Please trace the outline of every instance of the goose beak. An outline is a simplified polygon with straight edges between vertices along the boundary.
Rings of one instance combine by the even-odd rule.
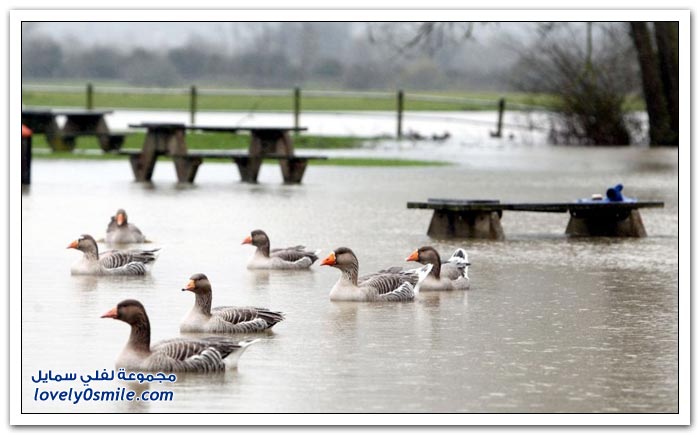
[[[78,247],[78,242],[77,240],[73,240],[66,248],[67,249],[77,249]]]
[[[249,236],[247,237],[243,240],[242,244],[252,244],[252,238]]]
[[[117,312],[117,308],[115,307],[109,311],[102,315],[101,318],[111,318],[116,319],[118,315]]]
[[[321,262],[321,266],[327,266],[325,265],[331,266],[336,264],[336,260],[335,253],[333,252],[331,252],[331,254]]]
[[[182,289],[182,291],[193,291],[195,288],[195,284],[194,280],[189,280],[185,288]]]
[[[409,262],[412,261],[418,261],[419,259],[419,257],[418,250],[414,250],[410,255],[411,256],[407,257],[405,261]]]
[[[122,213],[118,213],[116,217],[117,224],[120,226],[124,223],[124,215]]]

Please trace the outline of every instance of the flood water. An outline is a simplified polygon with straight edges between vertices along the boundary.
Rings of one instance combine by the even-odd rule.
[[[429,145],[385,150],[379,153],[454,160],[458,164],[446,167],[380,168],[310,166],[301,186],[284,186],[277,166],[264,165],[258,185],[241,184],[234,165],[204,163],[193,186],[177,185],[171,161],[163,160],[157,165],[152,185],[133,183],[128,161],[34,161],[31,187],[22,195],[22,412],[678,412],[678,156],[676,150],[554,148],[548,147],[441,148]],[[130,333],[127,324],[99,317],[126,297],[143,302],[151,319],[153,341],[179,336],[179,323],[194,303],[192,295],[179,290],[196,271],[207,274],[213,285],[214,305],[256,305],[286,312],[287,318],[242,356],[238,369],[221,376],[180,376],[175,384],[151,385],[150,390],[174,392],[172,402],[94,402],[77,404],[34,400],[35,389],[84,388],[80,381],[59,385],[35,384],[30,378],[40,370],[83,373],[112,368]],[[350,246],[359,257],[361,274],[400,264],[417,247],[432,243],[443,255],[464,246],[470,254],[470,292],[423,293],[412,303],[339,303],[329,301],[328,294],[340,272],[316,265],[308,272],[251,272],[245,266],[253,248],[239,244],[256,227],[268,231],[273,247],[301,244],[327,253],[338,246]],[[474,198],[522,201],[567,201],[601,192],[621,181],[628,196],[666,201],[666,208],[641,210],[649,237],[642,239],[570,239],[564,236],[567,215],[505,212],[502,222],[507,241],[433,241],[425,235],[431,215],[428,211],[406,209],[406,201],[438,197]],[[72,277],[68,269],[81,255],[64,247],[83,232],[102,238],[110,216],[121,206],[162,252],[150,276],[138,278]],[[115,380],[91,387],[106,390],[124,386]]]

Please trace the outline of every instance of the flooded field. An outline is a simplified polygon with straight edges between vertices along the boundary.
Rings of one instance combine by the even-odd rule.
[[[676,412],[678,408],[678,157],[677,150],[556,148],[547,146],[469,147],[458,141],[440,145],[385,144],[371,154],[447,160],[457,164],[448,167],[398,168],[309,167],[302,186],[283,186],[278,166],[264,165],[258,185],[241,184],[235,165],[204,163],[193,186],[177,185],[172,163],[163,159],[157,167],[152,184],[133,183],[128,161],[34,161],[31,186],[22,195],[22,412]],[[30,378],[40,370],[86,373],[113,368],[115,359],[128,339],[128,326],[99,316],[127,297],[141,300],[150,316],[153,341],[179,336],[179,323],[193,305],[193,296],[180,290],[196,271],[207,274],[213,285],[214,305],[256,305],[286,312],[287,318],[242,356],[238,370],[219,376],[181,376],[173,385],[150,385],[150,389],[174,392],[171,402],[97,402],[74,404],[33,400],[36,385]],[[244,265],[254,252],[240,241],[258,227],[268,232],[273,248],[299,244],[327,253],[340,246],[350,246],[360,258],[360,274],[399,264],[417,247],[431,243],[444,255],[464,246],[470,254],[470,292],[421,293],[414,303],[339,303],[329,301],[328,294],[340,273],[315,264],[309,272],[249,272]],[[406,209],[406,201],[438,197],[473,198],[521,201],[565,201],[600,193],[616,183],[624,183],[627,196],[666,201],[666,208],[641,211],[649,237],[642,239],[566,239],[566,214],[505,213],[503,220],[506,242],[430,240],[426,235],[430,212]],[[102,238],[111,214],[122,207],[162,253],[149,277],[143,278],[75,277],[68,270],[81,254],[64,247],[83,232]],[[353,150],[326,154],[343,155],[369,151]],[[122,386],[115,380],[107,388]]]

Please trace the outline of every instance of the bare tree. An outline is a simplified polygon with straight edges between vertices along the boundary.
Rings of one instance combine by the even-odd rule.
[[[655,23],[654,28],[656,44],[656,50],[653,44],[647,22],[630,22],[630,33],[636,47],[641,74],[644,94],[649,120],[649,133],[651,145],[678,145],[678,28],[677,23]]]

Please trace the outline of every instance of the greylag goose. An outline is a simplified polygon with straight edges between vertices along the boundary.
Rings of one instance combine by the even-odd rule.
[[[258,248],[248,264],[248,269],[285,269],[289,270],[308,269],[318,258],[318,251],[315,252],[307,251],[303,245],[280,249],[270,249],[270,242],[269,238],[265,232],[261,230],[253,230],[250,235],[243,240],[242,244],[250,244]]]
[[[152,345],[150,341],[150,326],[149,319],[142,304],[136,300],[125,300],[100,317],[120,320],[130,325],[131,331],[127,344],[117,359],[115,365],[120,368],[152,372],[195,372],[202,373],[223,371],[237,366],[238,359],[247,347],[258,340],[238,341],[223,337],[210,337],[199,339],[176,338],[161,341]]]
[[[261,332],[269,329],[284,319],[284,315],[279,312],[271,311],[265,308],[245,307],[217,307],[212,309],[212,290],[210,282],[206,275],[199,273],[191,276],[187,285],[182,291],[192,291],[195,295],[195,305],[179,327],[181,332],[231,333],[246,333]]]
[[[128,222],[128,217],[124,209],[119,209],[113,217],[108,225],[105,242],[118,244],[135,243],[142,243],[147,240],[138,227],[133,224]]]
[[[397,302],[410,301],[418,294],[421,283],[432,269],[432,265],[428,264],[419,269],[407,271],[400,271],[397,267],[358,278],[359,263],[353,251],[349,248],[341,247],[332,252],[320,265],[325,266],[330,266],[341,270],[341,276],[330,292],[330,299],[334,301],[393,301]]]
[[[72,242],[66,247],[69,249],[76,249],[83,252],[83,257],[71,267],[71,274],[76,275],[145,275],[157,258],[157,252],[160,248],[149,250],[133,250],[123,251],[113,250],[104,252],[100,255],[96,241],[89,235],[84,234]]]
[[[430,264],[433,266],[431,272],[421,286],[422,290],[427,291],[456,290],[468,290],[470,286],[470,281],[468,275],[468,266],[470,265],[466,251],[463,249],[457,249],[450,259],[445,262],[441,262],[439,253],[431,246],[424,246],[414,251],[405,261],[415,261],[424,264]]]

